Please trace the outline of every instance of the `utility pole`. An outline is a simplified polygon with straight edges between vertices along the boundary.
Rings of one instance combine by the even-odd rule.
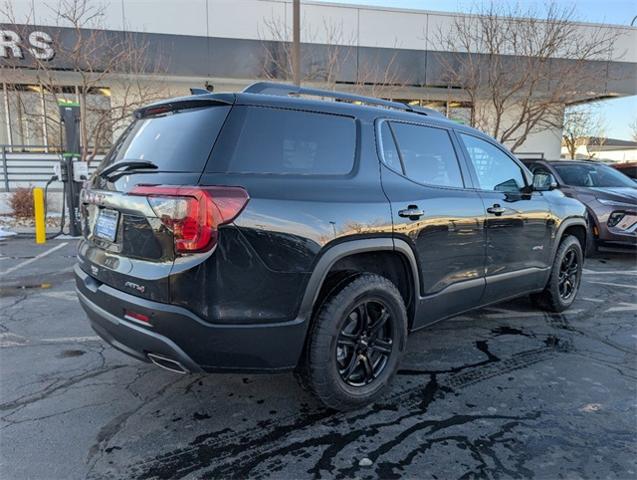
[[[300,0],[293,0],[293,38],[292,51],[293,81],[295,85],[300,85],[301,81],[300,52]]]

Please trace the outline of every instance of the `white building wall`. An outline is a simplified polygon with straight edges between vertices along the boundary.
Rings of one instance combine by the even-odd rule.
[[[549,160],[559,160],[561,151],[561,129],[552,128],[539,132],[530,134],[522,146],[515,151],[520,154],[527,153],[543,153],[545,158]]]
[[[596,160],[601,160],[616,163],[637,161],[637,148],[631,148],[611,150],[597,150],[594,146],[590,151],[587,145],[579,145],[576,149],[576,159],[585,159],[592,158]],[[569,157],[567,148],[562,148],[562,153],[566,159]]]
[[[292,0],[102,0],[105,14],[99,27],[106,29],[204,37],[217,37],[237,39],[272,40],[278,39],[267,24],[277,22],[289,40],[291,34]],[[421,50],[436,50],[435,37],[440,30],[450,29],[460,14],[374,7],[331,4],[303,1],[302,6],[302,41],[317,43],[335,42],[346,45]],[[11,0],[17,22],[33,23],[45,26],[66,26],[54,17],[49,6],[57,3],[44,0]],[[560,158],[561,132],[556,128],[531,135],[518,152],[544,152],[545,158]],[[637,63],[637,28],[612,26],[618,37],[612,60]],[[204,83],[185,78],[161,81],[170,85],[168,89],[178,94],[187,94],[187,86]],[[230,79],[213,79],[218,91],[238,89],[237,82]],[[579,24],[578,28],[594,32],[602,26],[594,24]],[[326,25],[338,29],[338,37],[328,38]],[[508,113],[507,119],[514,119],[514,111]],[[114,91],[113,101],[117,101],[117,95]],[[149,78],[152,83],[158,80]]]
[[[105,14],[102,27],[107,29],[182,35],[222,37],[227,38],[273,40],[265,24],[269,19],[276,19],[284,24],[291,36],[292,0],[102,0]],[[320,30],[325,23],[342,26],[342,44],[375,47],[423,50],[435,47],[435,38],[438,31],[452,28],[454,21],[463,14],[352,5],[344,5],[302,1],[302,23],[308,39],[320,44],[328,39],[309,34],[312,30]],[[637,28],[586,23],[576,25],[590,36],[601,28],[610,28],[617,36],[616,48],[610,60],[637,63]],[[57,3],[44,0],[11,0],[16,18],[20,24],[27,18],[35,19],[35,23],[45,26],[65,26],[54,17],[49,6]]]
[[[518,154],[525,154],[525,158],[532,154],[543,154],[545,159],[556,160],[560,158],[561,148],[561,134],[562,132],[560,128],[547,128],[547,129],[528,135],[524,143],[513,152]],[[509,108],[503,115],[501,119],[501,124],[505,127],[511,124],[519,118],[519,112],[514,108]],[[512,148],[512,142],[503,142],[507,147]],[[491,134],[493,130],[485,129],[486,133]],[[479,108],[489,108],[480,105]]]

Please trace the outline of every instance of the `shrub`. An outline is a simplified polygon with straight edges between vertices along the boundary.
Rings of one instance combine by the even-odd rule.
[[[10,204],[15,216],[20,218],[33,217],[34,213],[33,194],[33,188],[20,187],[13,193],[10,199]]]

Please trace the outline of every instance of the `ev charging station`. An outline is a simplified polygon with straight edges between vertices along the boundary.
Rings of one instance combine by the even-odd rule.
[[[80,107],[78,102],[60,100],[58,103],[61,120],[64,126],[65,140],[63,158],[55,168],[55,177],[64,184],[65,200],[69,217],[69,236],[81,236],[79,196],[82,184],[88,177],[88,164],[81,160],[80,148]]]

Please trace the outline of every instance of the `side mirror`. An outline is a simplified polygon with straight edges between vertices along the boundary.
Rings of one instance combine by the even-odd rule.
[[[533,191],[548,191],[556,189],[558,186],[557,182],[555,178],[551,173],[545,172],[539,172],[534,174],[533,179]]]

